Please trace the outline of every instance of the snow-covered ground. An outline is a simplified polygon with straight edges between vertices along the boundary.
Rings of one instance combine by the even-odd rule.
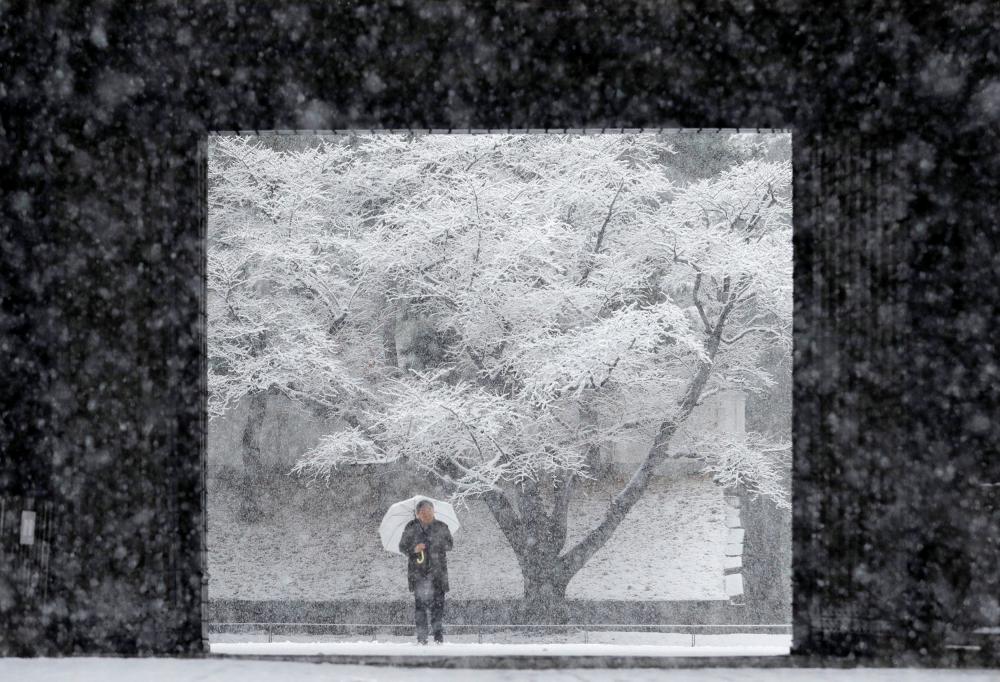
[[[227,490],[209,492],[208,551],[210,599],[296,599],[319,600],[360,599],[377,601],[408,599],[404,560],[381,549],[373,510],[359,508],[345,514],[336,508],[337,496],[321,487],[300,491],[277,506],[275,515],[263,523],[247,526],[234,521],[235,497]],[[709,477],[693,474],[679,462],[675,473],[655,480],[645,497],[634,507],[610,540],[570,583],[566,596],[577,599],[646,600],[724,600],[725,506],[722,491]],[[522,595],[522,581],[514,554],[484,504],[473,502],[460,514],[463,525],[449,558],[451,599],[517,598]],[[610,488],[577,498],[572,506],[568,542],[578,539],[603,513],[613,492]]]
[[[724,584],[724,561],[726,545],[725,506],[722,491],[708,476],[688,475],[679,472],[676,478],[659,478],[634,507],[609,541],[576,575],[567,587],[567,597],[573,599],[642,600],[700,600],[727,599]],[[568,545],[578,541],[590,527],[599,522],[607,508],[608,499],[592,499],[589,504],[578,504],[572,508],[573,521],[568,530]]]
[[[559,643],[486,643],[449,641],[442,644],[420,645],[412,641],[273,642],[213,643],[210,650],[217,654],[274,655],[430,656],[582,656],[591,657],[614,656],[666,657],[747,656],[779,656],[788,654],[791,646],[791,636],[756,636],[751,642],[740,636],[719,636],[715,642],[697,646],[678,644],[669,645],[636,643],[567,642]]]
[[[715,634],[708,632],[696,634],[673,632],[613,631],[562,631],[484,630],[481,634],[472,629],[462,629],[452,626],[445,629],[447,644],[466,643],[553,645],[599,644],[616,645],[654,645],[662,647],[688,647],[697,646],[778,648],[786,654],[791,644],[791,634],[739,633]],[[378,646],[385,644],[412,644],[416,635],[393,635],[382,632],[370,638],[360,639],[358,635],[315,634],[273,634],[271,638],[282,643],[339,644]],[[269,637],[264,631],[233,633],[215,633],[209,636],[211,645],[225,647],[231,644],[247,644],[268,643]],[[444,651],[452,651],[450,646]]]
[[[62,658],[58,659],[0,659],[0,680],[26,682],[173,682],[189,680],[204,682],[427,682],[464,682],[470,678],[480,682],[676,682],[691,680],[701,682],[941,682],[947,680],[966,682],[997,682],[998,670],[899,669],[780,669],[724,668],[686,669],[631,669],[489,670],[391,667],[225,659],[170,659]]]

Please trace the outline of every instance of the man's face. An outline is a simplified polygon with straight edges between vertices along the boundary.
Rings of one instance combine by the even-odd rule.
[[[434,519],[434,514],[433,507],[429,505],[425,505],[416,512],[417,517],[423,525],[429,525]]]

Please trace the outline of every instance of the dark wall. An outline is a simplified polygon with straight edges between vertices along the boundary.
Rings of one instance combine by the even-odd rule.
[[[789,623],[792,619],[792,582],[791,578],[792,560],[791,514],[788,510],[778,509],[774,503],[766,498],[743,495],[741,499],[741,518],[745,531],[741,573],[744,583],[743,600],[748,622],[778,624]]]
[[[503,2],[489,12],[443,1],[381,5],[333,3],[154,5],[10,2],[0,15],[2,220],[0,224],[0,343],[6,380],[0,387],[0,495],[33,495],[53,506],[54,533],[46,599],[26,598],[0,570],[0,653],[102,652],[178,653],[202,651],[204,328],[200,313],[204,254],[199,144],[208,130],[239,128],[673,126],[794,127],[796,255],[795,454],[795,649],[801,654],[898,654],[897,662],[939,656],[949,630],[966,630],[993,612],[961,607],[976,597],[966,585],[997,591],[996,580],[969,580],[969,565],[981,559],[983,533],[996,532],[995,517],[982,521],[983,482],[999,480],[996,365],[997,265],[1000,92],[997,4],[861,3],[851,12],[839,4],[638,2],[558,9]]]

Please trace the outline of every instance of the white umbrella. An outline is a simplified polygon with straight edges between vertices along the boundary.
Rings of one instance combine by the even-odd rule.
[[[392,504],[381,521],[379,531],[383,547],[388,551],[399,554],[399,544],[405,525],[415,518],[416,506],[422,500],[428,500],[433,504],[435,519],[444,522],[449,528],[452,535],[461,527],[452,504],[421,495],[417,495],[411,498]]]

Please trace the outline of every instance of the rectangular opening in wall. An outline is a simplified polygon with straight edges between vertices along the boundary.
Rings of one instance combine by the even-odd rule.
[[[438,134],[358,132],[323,135],[212,135],[208,144],[208,622],[213,653],[533,655],[787,655],[791,641],[791,476],[792,203],[791,136],[788,132],[661,131],[605,134]],[[441,635],[443,648],[418,646]]]

